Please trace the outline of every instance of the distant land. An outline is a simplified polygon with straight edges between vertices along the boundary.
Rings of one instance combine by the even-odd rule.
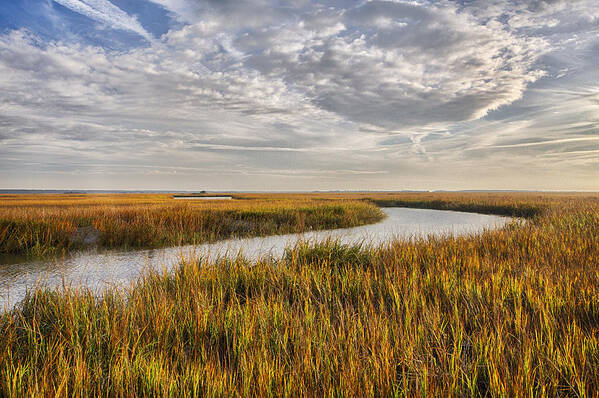
[[[507,189],[487,190],[310,190],[302,191],[298,190],[294,191],[252,191],[220,190],[216,191],[208,190],[72,190],[50,189],[0,189],[0,194],[120,194],[163,194],[186,193],[190,194],[209,193],[375,193],[396,192],[411,193],[434,192],[452,192],[491,193],[498,192],[502,193],[519,192],[549,192],[553,193],[566,192],[595,192],[593,191],[570,191],[566,190],[562,191],[536,190],[520,190],[516,189],[512,190]]]

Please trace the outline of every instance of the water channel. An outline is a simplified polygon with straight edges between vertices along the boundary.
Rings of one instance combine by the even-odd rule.
[[[286,247],[293,246],[298,240],[319,241],[329,238],[337,239],[343,243],[361,243],[373,245],[384,244],[395,238],[407,239],[430,235],[438,236],[451,234],[460,235],[479,233],[487,229],[500,228],[512,220],[512,218],[461,212],[402,208],[384,208],[387,217],[379,223],[353,228],[308,232],[304,233],[252,238],[232,239],[195,246],[191,245],[149,250],[121,251],[100,249],[77,252],[61,259],[27,260],[20,258],[0,257],[0,311],[10,308],[23,299],[27,291],[40,286],[59,288],[65,285],[73,287],[85,287],[99,293],[104,289],[115,287],[125,287],[135,280],[145,271],[152,269],[169,270],[177,266],[182,258],[193,256],[207,256],[214,258],[241,254],[250,259],[269,257],[278,258],[283,254]]]

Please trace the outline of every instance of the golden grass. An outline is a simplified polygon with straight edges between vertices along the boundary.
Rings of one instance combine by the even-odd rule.
[[[0,390],[7,396],[41,395],[74,396],[288,395],[333,396],[598,396],[599,385],[599,195],[413,195],[381,195],[374,200],[411,201],[417,206],[465,207],[476,203],[481,209],[536,209],[532,220],[475,236],[398,241],[379,248],[343,246],[335,242],[296,246],[279,262],[248,263],[240,259],[213,264],[188,259],[174,274],[148,274],[126,295],[110,291],[101,299],[86,291],[33,292],[19,308],[0,316]]]
[[[256,236],[297,232],[313,229],[325,229],[356,226],[378,221],[384,217],[381,211],[371,204],[341,199],[329,202],[309,197],[283,198],[266,198],[251,200],[186,201],[173,199],[171,194],[71,194],[67,195],[0,195],[0,254],[21,254],[39,256],[58,253],[83,247],[87,238],[101,247],[146,248],[205,242],[237,236]]]

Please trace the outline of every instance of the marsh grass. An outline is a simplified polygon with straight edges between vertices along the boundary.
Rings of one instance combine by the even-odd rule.
[[[321,396],[598,396],[599,387],[599,204],[596,196],[573,200],[555,197],[544,202],[530,199],[529,205],[545,207],[531,221],[473,236],[399,240],[382,247],[347,246],[331,240],[315,244],[299,243],[279,261],[248,262],[241,258],[210,263],[200,259],[187,259],[175,273],[148,273],[126,294],[110,290],[100,299],[85,291],[34,291],[16,309],[0,316],[0,390],[7,396],[43,395],[104,396],[258,395],[263,396],[305,395]]]
[[[385,215],[372,204],[345,200],[330,202],[315,201],[308,198],[269,200],[257,200],[219,201],[215,203],[183,203],[165,195],[0,195],[0,254],[21,254],[33,256],[44,256],[81,248],[86,245],[84,230],[93,235],[93,244],[108,248],[149,248],[208,242],[233,237],[259,236],[299,232],[311,230],[351,227],[380,221]]]

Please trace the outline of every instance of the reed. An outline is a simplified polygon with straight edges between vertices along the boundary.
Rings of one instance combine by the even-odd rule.
[[[34,291],[15,309],[0,316],[0,389],[3,395],[108,396],[204,395],[263,396],[303,395],[318,396],[597,396],[599,392],[599,196],[512,196],[504,194],[480,202],[481,207],[518,202],[540,210],[526,223],[512,223],[505,228],[465,237],[424,238],[413,241],[396,240],[382,247],[347,246],[334,241],[296,245],[280,261],[249,262],[241,258],[211,262],[201,258],[184,260],[176,273],[148,273],[126,293],[109,290],[101,299],[84,290]],[[466,195],[452,198],[457,204],[471,200]],[[448,200],[446,196],[432,194],[433,200]]]

